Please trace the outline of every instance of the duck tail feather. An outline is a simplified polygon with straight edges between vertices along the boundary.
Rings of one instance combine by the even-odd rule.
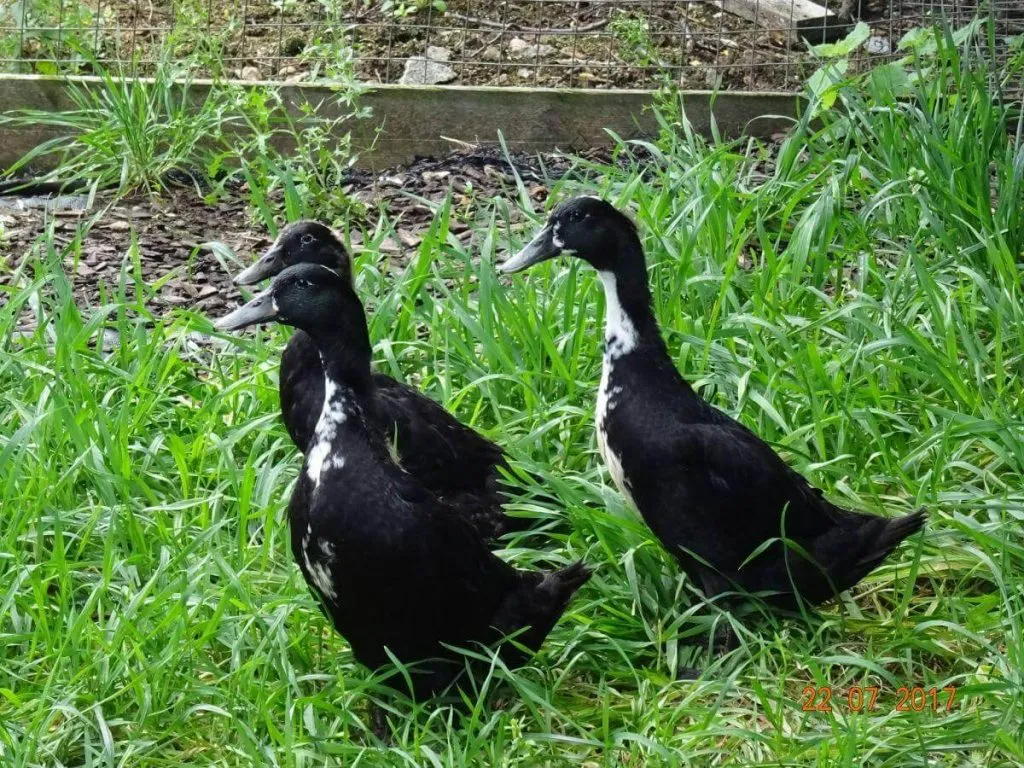
[[[923,508],[899,518],[885,520],[875,536],[870,538],[858,558],[839,573],[832,573],[833,581],[839,593],[853,586],[875,569],[892,553],[901,542],[921,529],[927,520],[927,512]]]
[[[905,539],[922,529],[927,520],[927,512],[924,507],[902,517],[888,520],[869,548],[862,555],[858,564],[870,565],[869,570],[874,568],[883,560]]]
[[[591,577],[591,570],[580,561],[571,565],[549,573],[538,579],[532,578],[524,579],[518,588],[507,597],[496,617],[495,626],[505,634],[525,628],[518,638],[520,644],[534,651],[538,651],[546,637],[562,615],[575,592]],[[522,659],[521,654],[506,645],[504,651],[506,659]],[[530,576],[540,576],[535,572]]]
[[[593,571],[581,561],[577,562],[546,575],[537,588],[538,592],[545,593],[555,600],[566,603],[578,589],[590,579]]]

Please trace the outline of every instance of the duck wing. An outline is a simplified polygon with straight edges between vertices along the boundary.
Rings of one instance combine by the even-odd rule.
[[[658,511],[647,515],[648,523],[663,542],[701,579],[705,592],[717,593],[728,590],[730,581],[750,591],[766,591],[786,595],[773,602],[789,605],[795,588],[808,602],[817,603],[853,585],[921,524],[900,526],[901,521],[855,512],[834,505],[782,460],[768,445],[740,423],[725,419],[708,423],[681,424],[646,450],[635,492],[639,508]],[[782,537],[796,543],[803,553],[778,541],[751,558],[768,541]],[[710,570],[685,553],[687,549],[714,567]]]
[[[394,443],[402,467],[438,496],[467,491],[489,492],[495,466],[504,461],[501,448],[458,420],[438,403],[412,387],[380,373],[373,376],[374,404],[385,431],[385,437]]]
[[[397,458],[403,469],[416,478],[459,516],[470,523],[483,538],[490,540],[506,532],[526,529],[532,522],[530,518],[507,516],[502,508],[509,494],[497,467],[507,467],[507,460],[501,448],[458,420],[438,403],[415,389],[382,374],[374,374],[376,416],[386,439],[394,445]]]

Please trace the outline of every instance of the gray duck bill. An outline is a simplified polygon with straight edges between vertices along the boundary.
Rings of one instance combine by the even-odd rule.
[[[496,268],[500,273],[509,274],[522,271],[538,263],[558,256],[563,249],[555,243],[552,227],[548,225],[540,230],[529,243],[516,254],[501,264]]]
[[[279,315],[271,291],[267,290],[257,296],[247,303],[215,321],[214,326],[217,330],[232,331],[239,330],[248,326],[274,320]]]
[[[255,284],[278,274],[284,267],[281,251],[276,247],[272,247],[261,258],[237,275],[233,281],[235,285],[243,286]]]

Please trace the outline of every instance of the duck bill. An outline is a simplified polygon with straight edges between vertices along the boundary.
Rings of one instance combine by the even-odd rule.
[[[522,271],[538,263],[558,256],[562,250],[560,246],[556,244],[553,230],[550,225],[545,225],[522,250],[498,266],[497,270],[504,275]]]
[[[217,330],[228,331],[236,331],[251,325],[272,321],[277,318],[278,314],[276,303],[273,298],[271,290],[267,290],[257,296],[247,303],[215,321],[214,326]]]
[[[237,275],[233,281],[235,285],[244,286],[255,284],[269,278],[273,277],[283,270],[285,266],[280,248],[273,246],[257,261]]]

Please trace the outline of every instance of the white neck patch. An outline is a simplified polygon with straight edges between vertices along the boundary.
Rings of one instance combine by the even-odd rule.
[[[314,433],[314,447],[307,453],[306,472],[308,477],[318,488],[324,471],[343,468],[345,461],[344,456],[338,451],[332,452],[333,444],[338,428],[346,419],[344,408],[344,397],[342,391],[330,377],[325,374],[325,384],[323,408]]]
[[[617,281],[614,273],[601,270],[598,274],[603,284],[606,301],[606,329],[605,333],[606,349],[605,354],[607,358],[614,360],[633,351],[637,347],[638,337],[634,324],[622,307],[617,290]]]
[[[616,361],[636,348],[639,339],[634,324],[622,307],[618,296],[616,276],[612,273],[604,271],[598,273],[603,284],[606,298],[606,320],[605,351],[595,413],[598,448],[614,483],[626,499],[632,503],[631,486],[625,474],[621,458],[608,444],[607,424],[609,417],[619,404],[625,393],[622,386],[611,384]]]

